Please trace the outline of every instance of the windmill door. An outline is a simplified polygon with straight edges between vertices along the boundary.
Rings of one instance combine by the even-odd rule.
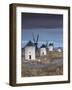
[[[29,59],[31,59],[31,55],[29,55]]]

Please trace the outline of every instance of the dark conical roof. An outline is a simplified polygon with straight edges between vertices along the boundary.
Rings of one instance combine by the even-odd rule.
[[[25,48],[27,46],[35,46],[35,44],[31,41],[30,41],[26,44]]]
[[[49,46],[53,46],[53,43],[50,43]]]
[[[41,44],[43,45],[39,48],[46,48],[46,45],[45,44]]]

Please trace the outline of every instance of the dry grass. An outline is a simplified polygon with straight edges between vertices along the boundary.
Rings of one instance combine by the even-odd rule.
[[[61,52],[62,53],[54,52],[48,52],[48,55],[39,57],[37,57],[35,61],[27,61],[23,59],[25,58],[22,58],[22,72],[21,73],[22,77],[26,77],[37,76],[42,76],[55,75],[62,75],[63,73],[63,53]]]
[[[42,76],[55,75],[62,75],[63,73],[63,68],[62,67],[50,68],[52,69],[48,68],[26,68],[28,67],[24,68],[24,70],[22,72],[22,77],[26,77],[35,76]]]

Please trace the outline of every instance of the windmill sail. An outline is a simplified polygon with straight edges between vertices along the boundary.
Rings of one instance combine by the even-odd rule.
[[[46,47],[48,47],[48,41],[46,39]]]
[[[32,34],[34,43],[36,47],[37,50],[37,48],[39,36],[39,34],[37,35],[37,39],[35,39],[34,34],[33,32]]]
[[[38,33],[36,43],[38,43],[39,35]]]
[[[35,42],[35,40],[34,33],[32,33],[34,44]]]

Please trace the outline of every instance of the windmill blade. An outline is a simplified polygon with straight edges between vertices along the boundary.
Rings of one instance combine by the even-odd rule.
[[[38,43],[39,35],[38,33],[36,43]]]
[[[46,39],[46,46],[48,46],[48,41]]]
[[[34,44],[35,42],[34,33],[32,33]]]

